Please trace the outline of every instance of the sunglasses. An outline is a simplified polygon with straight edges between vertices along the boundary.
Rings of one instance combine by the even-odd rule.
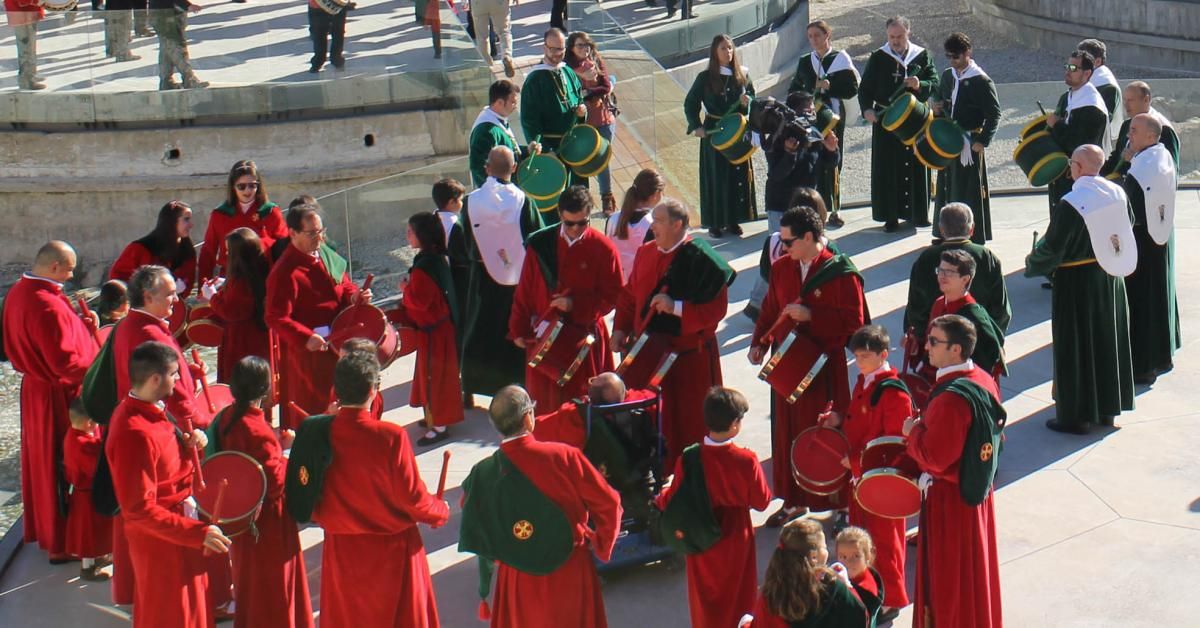
[[[303,235],[316,238],[323,236],[327,233],[327,228],[321,228],[323,229],[315,230],[304,231],[298,232]]]
[[[784,248],[790,248],[793,244],[801,238],[786,238],[780,237],[780,241]]]
[[[586,227],[590,222],[586,219],[577,221],[561,220],[561,224],[565,227]]]
[[[928,344],[932,347],[936,347],[940,345],[944,344],[948,346],[951,344],[949,340],[945,340],[941,339],[931,336],[930,335],[927,339]]]
[[[239,191],[244,191],[253,189],[257,189],[260,185],[256,182],[251,183],[239,183],[234,186]]]
[[[946,276],[951,277],[955,276],[959,276],[962,274],[960,272],[954,269],[949,269],[938,267],[937,266],[934,270],[936,276]]]
[[[1078,65],[1072,63],[1068,63],[1063,66],[1066,71],[1071,72],[1075,72],[1081,69]]]

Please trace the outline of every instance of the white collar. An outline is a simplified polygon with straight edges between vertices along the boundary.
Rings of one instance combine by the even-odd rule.
[[[1090,83],[1085,83],[1078,88],[1068,91],[1067,104],[1067,119],[1069,123],[1070,114],[1073,110],[1089,106],[1095,107],[1101,110],[1107,117],[1108,111],[1102,97],[1099,93],[1095,86]]]
[[[676,250],[680,246],[690,239],[685,235],[679,242],[669,248],[664,250],[656,245],[656,247],[660,253],[668,254]]]
[[[531,436],[530,432],[523,432],[520,434],[508,437],[502,439],[501,444],[506,443],[514,441]]]
[[[255,202],[253,200],[247,203],[243,203],[237,200],[237,206],[240,213],[245,214],[249,212]]]
[[[149,403],[161,410],[165,410],[165,403],[161,400],[153,402],[138,397],[131,389],[128,394],[129,397],[134,399],[145,403]]]
[[[727,76],[733,76],[732,68],[727,66],[720,66],[719,71],[720,75]],[[748,72],[748,68],[745,66],[741,66],[742,75],[746,75]]]
[[[573,239],[568,236],[565,230],[565,226],[560,226],[560,233],[561,237],[565,240],[569,248],[579,242],[584,236],[587,232],[586,227],[579,237]]]
[[[935,380],[940,380],[943,376],[958,372],[970,371],[975,366],[972,360],[969,357],[964,363],[941,368],[937,370]]]
[[[957,70],[951,68],[953,76],[958,82],[976,76],[986,76],[986,75],[973,59],[969,63],[960,76]]]
[[[472,128],[484,123],[491,123],[504,128],[508,127],[508,119],[500,115],[489,106],[483,108],[472,125]]]
[[[905,57],[902,58],[891,49],[890,44],[885,43],[878,49],[896,60],[906,67],[918,56],[926,50],[910,41]]]
[[[24,278],[28,279],[41,281],[49,283],[53,285],[61,290],[64,284],[51,279],[35,275],[30,272],[25,272],[23,275]]]
[[[727,446],[733,444],[734,439],[732,438],[719,442],[712,439],[707,435],[703,439],[703,444],[707,446],[714,446],[718,447]]]
[[[863,384],[864,389],[872,384],[877,377],[892,373],[893,369],[888,362],[884,362],[879,368],[869,373],[863,375],[864,379]]]
[[[1091,85],[1098,87],[1106,85],[1112,85],[1119,88],[1119,84],[1113,72],[1109,69],[1107,65],[1103,65],[1094,69],[1089,81]]]
[[[161,321],[166,321],[169,319],[161,318],[143,309],[137,308],[131,308],[131,312],[140,312],[154,319]]]
[[[566,66],[565,62],[560,62],[556,65],[550,65],[546,63],[544,57],[542,61],[533,67],[530,71],[530,73],[539,70],[558,71],[562,69]]]

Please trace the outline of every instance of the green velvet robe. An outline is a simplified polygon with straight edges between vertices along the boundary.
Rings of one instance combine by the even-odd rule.
[[[540,141],[543,152],[553,152],[557,150],[564,134],[577,123],[582,123],[585,119],[576,116],[575,108],[584,103],[584,94],[581,82],[573,70],[564,64],[556,70],[542,69],[544,65],[537,66],[527,75],[521,91],[520,108],[520,120],[526,142]],[[578,176],[568,168],[568,185],[588,185],[588,179]],[[542,212],[542,220],[548,225],[559,222],[557,211]]]
[[[1001,113],[994,82],[986,75],[969,77],[961,82],[956,101],[951,112],[951,98],[954,87],[954,70],[949,68],[943,72],[939,87],[944,114],[952,119],[966,132],[970,134],[972,144],[978,142],[987,148],[996,131]],[[973,163],[965,167],[957,158],[937,175],[937,192],[934,205],[933,237],[940,237],[938,225],[938,210],[949,202],[963,202],[972,209],[975,227],[971,240],[981,245],[992,238],[992,233],[985,154],[973,154]]]
[[[756,219],[757,214],[752,159],[735,166],[728,159],[713,148],[710,139],[706,136],[700,140],[699,161],[700,212],[702,226],[710,228],[726,228]],[[709,71],[705,70],[699,73],[685,98],[684,109],[689,134],[701,127],[711,134],[721,116],[736,111],[745,114],[749,110],[738,102],[744,92],[753,98],[756,91],[748,76],[745,87],[738,87],[729,76],[723,76],[723,89],[719,94],[709,88]],[[705,112],[701,120],[701,105]]]
[[[1129,171],[1130,163],[1123,159],[1122,154],[1128,143],[1128,135],[1131,119],[1126,119],[1120,128],[1119,134],[1111,152],[1100,171],[1100,175],[1115,180],[1119,177],[1114,174],[1122,176]],[[1174,129],[1163,125],[1160,141],[1173,156],[1177,171],[1179,166],[1179,137]]]
[[[916,158],[911,147],[906,146],[877,122],[872,129],[871,203],[873,219],[880,222],[895,222],[902,219],[911,221],[918,225],[929,224],[930,172]],[[929,50],[924,50],[905,68],[894,58],[880,49],[871,54],[863,74],[858,96],[862,111],[874,108],[881,122],[883,112],[906,75],[919,78],[918,99],[924,102],[938,90],[939,78]]]
[[[822,79],[813,68],[812,58],[816,51],[801,56],[794,75],[788,89],[789,93],[802,90],[814,94],[818,102],[829,106],[832,100],[838,100],[835,113],[841,118],[834,131],[838,139],[838,159],[821,170],[817,180],[817,189],[825,203],[829,214],[837,213],[840,209],[840,172],[844,151],[844,134],[847,118],[845,101],[857,96],[859,89],[859,77],[853,70],[845,69],[830,73],[823,77],[829,80],[831,86],[826,90],[815,94],[815,84]],[[821,60],[822,71],[826,73],[841,52],[832,48]]]
[[[1174,259],[1174,235],[1170,237],[1165,245],[1158,245],[1148,233],[1143,189],[1132,175],[1125,175],[1123,186],[1129,198],[1134,217],[1133,230],[1138,249],[1137,269],[1125,279],[1129,303],[1129,316],[1133,371],[1136,376],[1149,376],[1172,369],[1174,352],[1182,346],[1179,315],[1175,284]]]
[[[1082,107],[1072,112],[1070,122],[1065,119],[1069,91],[1063,93],[1058,102],[1055,112],[1061,120],[1049,130],[1051,136],[1069,158],[1077,147],[1087,144],[1103,146],[1103,138],[1108,129],[1109,119],[1106,113],[1094,107]],[[1073,182],[1068,172],[1049,184],[1048,188],[1050,212],[1053,214],[1063,196],[1072,190]]]
[[[952,249],[966,250],[976,260],[976,275],[969,288],[970,293],[984,309],[1002,332],[1006,332],[1011,319],[1011,310],[1003,271],[998,257],[984,246],[965,240],[947,240],[929,247],[919,255],[911,270],[908,299],[904,315],[904,331],[913,328],[922,334],[928,326],[930,309],[941,293],[938,287],[934,269],[939,265],[942,251]]]
[[[1063,265],[1095,258],[1084,220],[1077,210],[1064,200],[1054,210],[1046,233],[1026,260],[1025,276],[1054,276],[1051,308],[1054,367],[1053,376],[1057,419],[1067,426],[1111,425],[1112,417],[1134,408],[1134,389],[1130,342],[1129,311],[1124,279],[1110,276],[1095,262],[1072,266]]]
[[[485,122],[474,127],[470,133],[469,146],[469,165],[473,186],[478,189],[487,179],[486,166],[488,155],[495,146],[507,146],[512,150],[518,162],[522,158],[524,151],[501,127],[489,122]]]

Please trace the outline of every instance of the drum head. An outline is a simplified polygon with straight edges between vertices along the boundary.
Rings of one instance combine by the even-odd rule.
[[[719,151],[726,150],[745,137],[745,132],[748,125],[748,119],[744,114],[734,112],[720,118],[714,128],[711,138],[712,146]]]
[[[195,398],[194,403],[197,410],[210,419],[223,409],[233,404],[234,399],[230,387],[225,384],[214,384],[207,384],[207,395],[203,386]]]
[[[237,451],[222,451],[207,458],[201,465],[206,485],[202,490],[198,487],[193,494],[200,512],[207,520],[212,521],[223,528],[230,526],[229,533],[234,534],[245,531],[257,516],[267,491],[267,480],[261,465],[248,455]],[[214,514],[213,510],[220,498],[220,512]]]
[[[919,101],[911,92],[905,92],[888,106],[884,111],[881,123],[885,130],[893,131],[899,127],[915,109]]]
[[[556,156],[544,154],[538,154],[525,159],[518,168],[517,177],[517,184],[525,193],[537,201],[552,201],[557,202],[558,197],[566,187],[567,179],[567,171],[562,162]]]
[[[866,472],[856,485],[855,497],[866,511],[881,517],[893,519],[902,519],[919,514],[921,504],[921,493],[916,482],[894,469],[882,468]]]
[[[794,474],[799,484],[804,487],[828,488],[833,492],[848,479],[849,471],[840,463],[849,453],[849,444],[843,433],[831,428],[816,426],[801,432],[794,441],[791,450],[791,457]]]
[[[964,149],[965,132],[954,122],[946,118],[935,118],[930,124],[924,134],[929,146],[937,154],[946,159],[956,159]]]
[[[333,320],[329,341],[336,349],[340,349],[341,344],[353,338],[363,338],[369,340],[377,345],[382,344],[388,323],[385,313],[377,307],[367,304],[352,305],[343,311]]]
[[[606,142],[595,127],[585,124],[577,124],[569,130],[563,138],[557,153],[562,161],[569,166],[581,166],[600,154]]]
[[[915,464],[907,454],[906,438],[900,436],[884,436],[869,441],[864,448],[861,456],[862,468],[865,472],[877,468],[902,468],[916,472]]]
[[[222,324],[217,321],[210,319],[200,319],[191,321],[186,329],[186,333],[188,340],[198,346],[211,347],[220,347],[224,334],[224,328]]]

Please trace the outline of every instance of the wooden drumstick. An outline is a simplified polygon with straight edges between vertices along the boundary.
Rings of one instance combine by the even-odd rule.
[[[365,291],[369,290],[374,280],[374,275],[369,273],[368,273],[360,290],[365,292]]]
[[[845,456],[844,454],[839,452],[820,440],[812,439],[811,442],[817,444],[828,453],[840,459]],[[829,401],[824,410],[818,415],[818,419],[822,416],[832,412],[833,406],[833,402]]]
[[[206,376],[202,375],[199,379],[203,393],[210,413],[215,414],[217,410],[210,396],[207,380]],[[193,348],[191,353],[194,363],[203,369],[204,363],[200,357],[198,349]]]
[[[1040,100],[1035,100],[1036,103],[1043,116],[1046,116],[1047,114],[1042,103],[1041,104]]]
[[[1033,240],[1031,248],[1031,253],[1036,250],[1036,246],[1038,239],[1038,232],[1035,230],[1033,233]]]
[[[443,452],[443,461],[436,494],[436,497],[439,501],[443,499],[447,477],[449,461],[451,457],[451,453],[448,449]]]
[[[90,328],[94,339],[98,345],[103,345],[103,342],[100,336],[98,327],[92,325],[92,313],[85,300],[82,296],[77,297],[77,302],[81,312],[84,316],[85,320]]]
[[[289,401],[288,404],[290,409],[295,413],[301,416],[304,419],[312,415],[293,401]]]
[[[200,490],[204,490],[206,485],[200,460],[199,449],[192,444],[190,455],[194,466],[196,481]],[[183,421],[188,435],[192,435],[194,431],[194,427],[190,418],[185,417]]]
[[[229,481],[227,478],[223,478],[220,483],[210,516],[213,524],[219,525],[220,521],[219,513],[221,510],[227,489],[229,485]]]

